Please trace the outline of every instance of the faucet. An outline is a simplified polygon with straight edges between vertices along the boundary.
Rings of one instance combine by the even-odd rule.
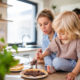
[[[25,47],[26,46],[26,42],[24,42],[24,37],[27,35],[23,34],[25,35],[22,35],[22,47]]]
[[[29,38],[31,37],[27,34],[28,35],[24,34],[22,36],[22,45],[24,48],[27,44],[27,39],[25,42],[24,39],[25,37]]]

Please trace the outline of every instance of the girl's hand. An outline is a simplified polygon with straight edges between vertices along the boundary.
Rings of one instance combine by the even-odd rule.
[[[69,74],[68,72],[67,79],[68,80],[74,80],[76,76],[77,75],[72,72],[70,72]]]

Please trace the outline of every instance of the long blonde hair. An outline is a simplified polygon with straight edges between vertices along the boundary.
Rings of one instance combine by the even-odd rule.
[[[56,18],[53,23],[53,29],[56,30],[57,30],[63,33],[64,32],[68,33],[68,38],[71,40],[76,39],[80,39],[80,21],[77,15],[75,15],[77,14],[71,11],[66,11],[64,12],[59,14]]]

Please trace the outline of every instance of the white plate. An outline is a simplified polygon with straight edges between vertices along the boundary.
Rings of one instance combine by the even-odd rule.
[[[21,72],[24,68],[23,64],[19,64],[15,66],[11,68],[10,67],[10,72]]]
[[[21,72],[22,70],[11,71],[10,69],[10,72],[15,73]]]
[[[37,79],[44,78],[48,76],[48,74],[45,70],[41,69],[27,69],[21,72],[20,73],[20,74],[22,78],[33,79]],[[44,75],[42,75],[34,77],[34,76],[25,75],[23,74],[27,71],[40,71],[46,74]]]

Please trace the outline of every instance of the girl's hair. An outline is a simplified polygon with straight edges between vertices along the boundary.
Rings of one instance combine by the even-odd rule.
[[[54,30],[57,30],[62,33],[68,33],[68,37],[71,41],[72,40],[80,38],[80,21],[78,17],[75,12],[70,11],[66,11],[62,13],[60,13],[60,16],[59,14],[55,20],[54,19],[53,26]]]
[[[52,12],[50,11],[52,10],[45,9],[41,11],[38,15],[37,20],[41,17],[46,17],[52,22],[54,18],[54,16]]]

